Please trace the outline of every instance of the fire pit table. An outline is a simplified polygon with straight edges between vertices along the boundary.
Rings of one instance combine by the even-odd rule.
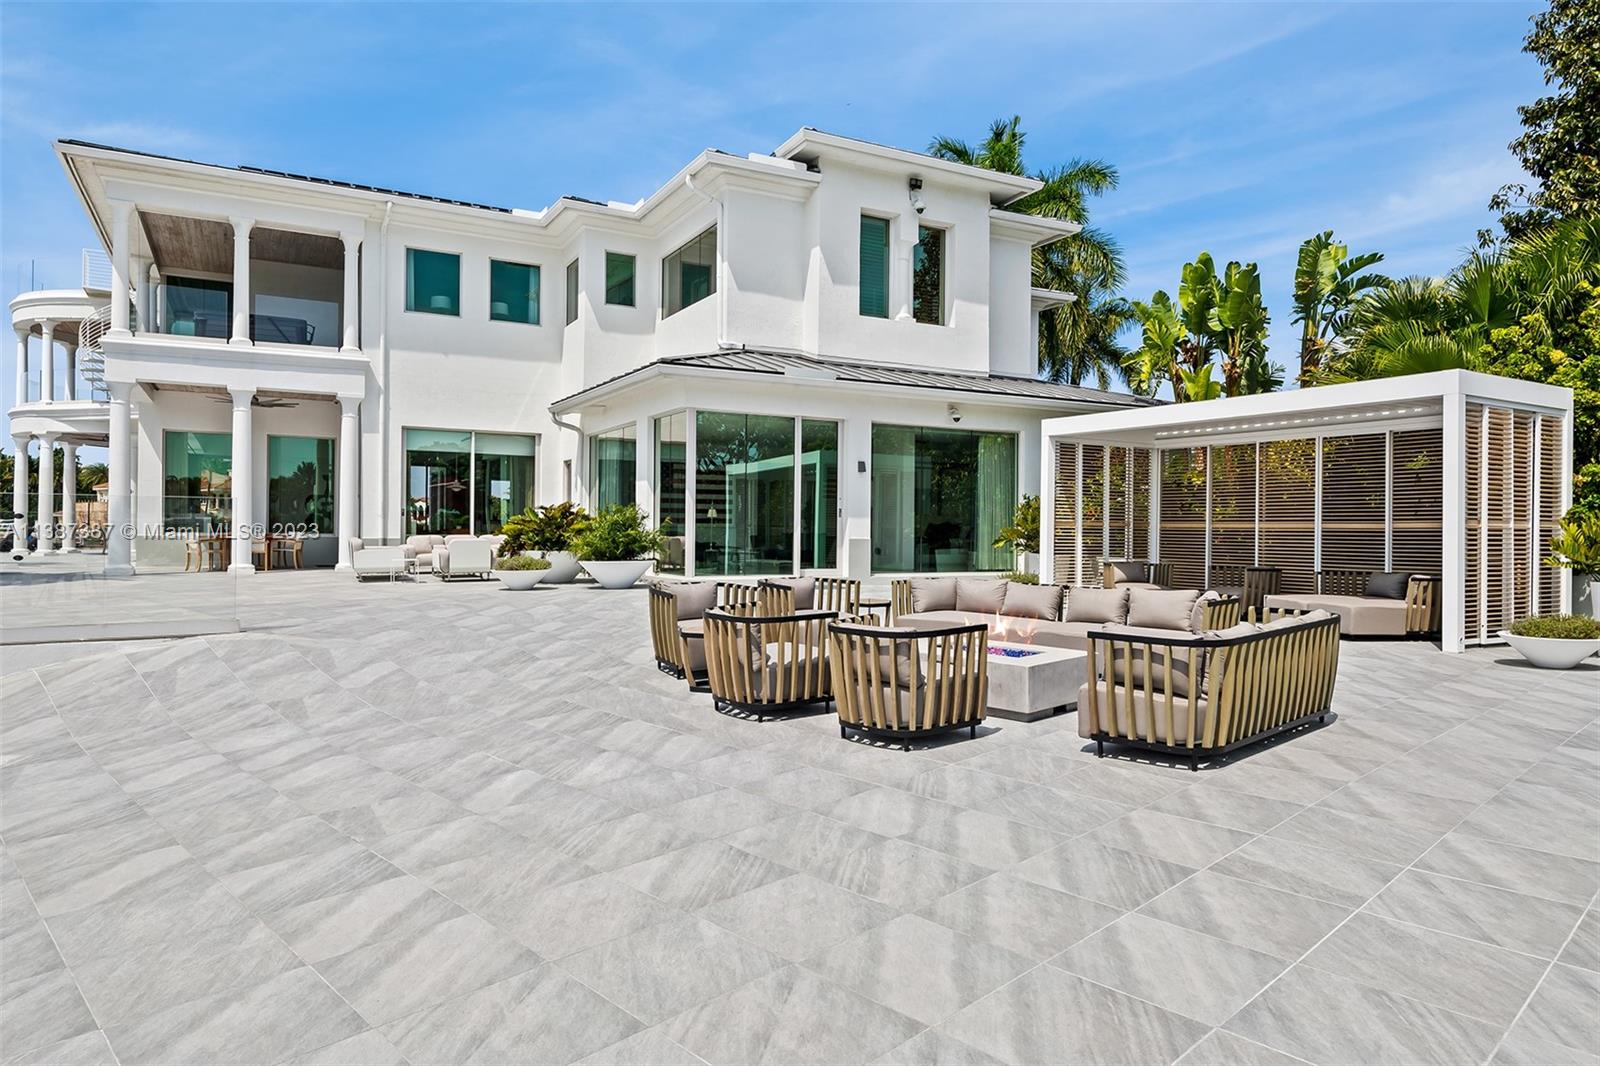
[[[991,640],[988,645],[988,715],[1019,721],[1033,721],[1076,707],[1077,692],[1087,677],[1087,652],[1050,647],[1016,644]]]

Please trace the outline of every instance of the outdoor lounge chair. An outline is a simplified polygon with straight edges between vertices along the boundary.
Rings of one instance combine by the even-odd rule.
[[[835,612],[843,622],[855,620],[860,613],[861,581],[852,579],[817,577],[766,579],[760,583],[760,588],[769,595],[763,600],[766,612],[774,614],[793,613],[797,610],[822,610]]]
[[[658,669],[688,682],[692,688],[703,688],[705,677],[705,652],[703,639],[703,616],[705,611],[716,606],[720,589],[718,584],[710,582],[674,581],[654,583],[649,590],[649,614],[653,649]]]
[[[1278,594],[1281,585],[1282,568],[1270,566],[1214,565],[1210,569],[1211,587],[1220,593],[1239,599],[1245,611],[1255,610],[1260,611],[1264,606],[1265,597]]]
[[[1249,623],[1201,636],[1185,636],[1128,627],[1106,627],[1088,635],[1088,679],[1078,692],[1078,735],[1095,741],[1097,754],[1104,756],[1107,742],[1188,758],[1191,768],[1248,744],[1325,719],[1331,703],[1339,655],[1339,617],[1318,611],[1257,626]]]
[[[828,631],[834,697],[843,738],[851,729],[898,742],[908,752],[911,740],[967,727],[973,737],[987,710],[988,629],[984,624],[956,625],[938,629],[910,629],[835,622]]]
[[[1107,560],[1102,563],[1102,582],[1104,588],[1123,587],[1140,587],[1158,589],[1168,589],[1172,587],[1172,564],[1168,562],[1158,562],[1146,560]]]
[[[837,615],[827,611],[803,611],[782,615],[707,610],[703,619],[707,681],[716,710],[759,717],[831,700],[832,682],[828,661],[827,628]]]
[[[1324,610],[1340,616],[1342,637],[1413,637],[1437,633],[1441,625],[1440,582],[1437,577],[1405,572],[1382,573],[1363,570],[1322,570],[1316,574],[1317,591],[1312,594],[1279,594],[1264,597],[1263,610],[1268,614],[1290,611]]]
[[[493,573],[494,547],[489,541],[470,537],[449,538],[446,545],[434,548],[434,571],[443,580],[465,577],[491,578]]]
[[[392,580],[408,571],[408,559],[401,546],[378,546],[369,548],[364,547],[352,552],[352,568],[358,581],[371,577],[385,576]]]

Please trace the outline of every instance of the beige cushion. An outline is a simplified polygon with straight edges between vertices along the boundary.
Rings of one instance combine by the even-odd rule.
[[[1109,623],[1124,623],[1127,618],[1129,590],[1123,588],[1105,589],[1075,588],[1066,593],[1067,621]]]
[[[1013,617],[1055,621],[1060,618],[1063,597],[1061,587],[1054,585],[1033,585],[1011,582],[1006,587],[1003,614]]]
[[[958,578],[956,582],[956,610],[994,614],[1002,614],[1004,610],[1008,582],[1003,579],[988,579]]]
[[[957,578],[916,578],[911,580],[912,604],[912,612],[951,611],[957,609]]]
[[[1364,597],[1317,594],[1298,597],[1308,609],[1323,609],[1339,616],[1342,636],[1406,636],[1406,607],[1403,600],[1389,600]]]
[[[1126,625],[1164,630],[1191,631],[1192,611],[1199,596],[1198,590],[1153,590],[1140,588],[1129,590]]]
[[[679,620],[700,619],[706,611],[717,607],[717,583],[709,582],[676,582],[664,583],[662,587],[673,594],[675,599],[676,616]]]
[[[1107,707],[1106,692],[1103,682],[1095,687],[1096,714],[1090,714],[1089,692],[1092,682],[1081,685],[1077,697],[1078,734],[1082,737],[1090,737],[1099,730],[1115,736],[1129,736],[1144,740],[1152,723],[1152,709],[1155,716],[1153,734],[1157,743],[1167,743],[1166,721],[1168,698],[1165,694],[1154,694],[1148,704],[1141,686],[1132,690],[1130,702],[1128,688],[1115,684],[1111,690],[1111,707]],[[1188,738],[1189,699],[1172,700],[1172,738],[1175,743],[1185,743]],[[1195,699],[1196,734],[1203,739],[1210,711],[1208,701],[1204,694],[1198,694]],[[1131,701],[1133,714],[1129,715],[1128,706]]]
[[[1208,590],[1198,596],[1191,611],[1188,628],[1190,632],[1199,633],[1204,631],[1205,614],[1210,604],[1219,601],[1223,598],[1221,594],[1213,590]]]
[[[1100,628],[1103,623],[1050,621],[1038,619],[953,611],[936,611],[901,616],[897,623],[906,628],[935,629],[980,623],[988,626],[991,638],[1009,643],[1028,644],[1072,650],[1085,650],[1087,642],[1086,634],[1093,629]]]
[[[765,579],[766,584],[786,587],[793,590],[795,611],[808,610],[813,608],[815,601],[815,577],[801,577],[799,578],[773,578]]]
[[[1148,576],[1148,568],[1143,562],[1122,561],[1109,563],[1114,586],[1132,582],[1146,583]]]

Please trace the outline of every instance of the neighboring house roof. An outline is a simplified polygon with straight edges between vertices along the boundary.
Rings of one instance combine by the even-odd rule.
[[[1064,403],[1112,408],[1148,407],[1160,401],[1072,384],[1049,382],[1033,378],[864,363],[778,351],[745,348],[658,359],[554,402],[550,406],[554,412],[578,407],[600,396],[662,374],[726,373],[785,378],[796,384],[839,383],[964,395],[978,403],[986,397],[999,401],[1037,401],[1044,405]]]

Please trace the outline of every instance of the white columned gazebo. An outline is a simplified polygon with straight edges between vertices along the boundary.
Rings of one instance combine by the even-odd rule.
[[[1518,616],[1571,610],[1569,572],[1546,565],[1550,540],[1571,501],[1574,400],[1566,388],[1465,371],[1453,370],[1373,381],[1051,419],[1043,423],[1041,554],[1044,580],[1098,586],[1103,559],[1146,558],[1171,564],[1174,584],[1206,587],[1218,567],[1271,566],[1281,571],[1284,592],[1308,591],[1320,570],[1409,571],[1441,580],[1441,645],[1447,652],[1490,641]]]

